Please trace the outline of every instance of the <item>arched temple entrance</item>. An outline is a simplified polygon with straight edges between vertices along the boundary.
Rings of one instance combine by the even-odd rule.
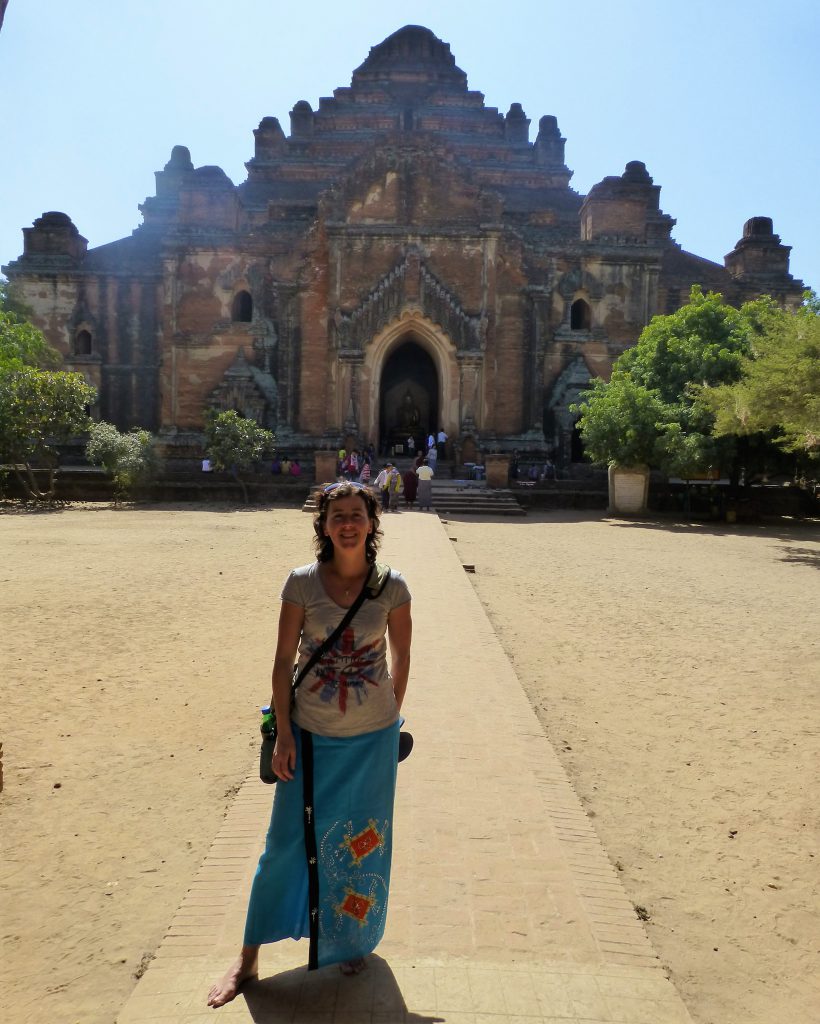
[[[544,411],[544,432],[548,448],[552,453],[556,464],[565,469],[571,464],[584,462],[584,447],[577,425],[578,415],[570,411],[571,407],[580,401],[582,393],[590,386],[591,374],[582,356],[578,355],[566,366],[553,385],[549,399]]]
[[[419,450],[429,432],[438,430],[440,399],[438,374],[432,357],[412,335],[407,335],[387,358],[383,366],[379,391],[379,449],[386,452],[395,444],[406,444],[408,437],[412,435]]]

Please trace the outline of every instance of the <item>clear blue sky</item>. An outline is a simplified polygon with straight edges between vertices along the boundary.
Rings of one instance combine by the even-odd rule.
[[[815,0],[537,0],[416,0],[412,3],[241,0],[10,0],[0,39],[0,91],[2,95],[4,156],[0,164],[0,264],[22,253],[21,229],[47,210],[66,211],[93,247],[129,234],[142,221],[136,206],[155,191],[153,173],[163,167],[174,144],[188,145],[195,165],[219,164],[236,184],[245,179],[244,162],[253,155],[253,130],[265,115],[276,115],[288,132],[290,108],[301,98],[312,104],[348,81],[371,47],[405,24],[424,24],[449,44],[470,85],[504,113],[517,100],[532,120],[531,139],[543,114],[557,115],[575,188],[582,194],[605,175],[620,174],[629,159],[642,159],[661,190],[662,209],[678,221],[672,235],[686,249],[718,262],[733,248],[749,216],[770,216],[784,243],[792,246],[791,272],[820,291],[820,201],[818,197],[820,134],[820,4]]]

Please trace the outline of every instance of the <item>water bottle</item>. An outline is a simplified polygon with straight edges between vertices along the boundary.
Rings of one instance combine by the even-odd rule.
[[[261,708],[262,720],[260,724],[260,730],[263,735],[265,735],[273,732],[275,724],[275,713],[270,705],[266,705]]]
[[[260,752],[260,780],[267,784],[274,784],[279,780],[272,768],[272,760],[276,739],[274,730],[275,726],[275,715],[270,705],[261,708],[262,718],[260,725],[260,730],[262,734],[262,740]]]

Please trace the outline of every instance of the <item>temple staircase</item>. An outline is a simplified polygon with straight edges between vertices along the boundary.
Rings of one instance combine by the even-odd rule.
[[[526,516],[526,510],[519,504],[511,490],[504,488],[488,488],[486,482],[455,479],[446,480],[436,479],[433,483],[433,509],[441,517],[448,517],[464,515],[489,516]]]
[[[451,467],[445,463],[438,467],[433,482],[433,510],[441,517],[466,515],[487,516],[526,516],[526,512],[511,490],[506,488],[488,488],[486,481],[450,477]],[[392,460],[402,474],[411,464],[411,460],[398,458]],[[316,509],[312,498],[308,497],[302,511],[312,512]],[[399,511],[406,511],[408,507],[403,496],[399,495]]]

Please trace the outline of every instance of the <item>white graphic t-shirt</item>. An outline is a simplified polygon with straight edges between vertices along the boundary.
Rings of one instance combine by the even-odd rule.
[[[322,735],[333,736],[356,735],[388,727],[399,718],[387,661],[386,625],[389,612],[412,599],[402,574],[391,570],[391,575],[379,598],[365,600],[348,627],[302,681],[296,693],[293,721],[299,726]],[[304,608],[305,616],[298,656],[299,671],[305,665],[313,653],[340,623],[346,611],[328,596],[321,581],[318,561],[291,571],[280,594],[282,600]]]

